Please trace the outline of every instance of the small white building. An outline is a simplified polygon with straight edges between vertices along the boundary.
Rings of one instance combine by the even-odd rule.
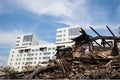
[[[38,65],[38,64],[42,66],[46,66],[47,65],[41,62],[49,61],[47,60],[52,59],[53,59],[56,51],[56,48],[55,44],[49,44],[39,45],[39,40],[38,42],[37,36],[36,38],[33,34],[29,33],[31,34],[25,34],[18,36],[16,41],[15,46],[13,49],[11,49],[9,56],[8,62],[8,66],[14,67],[17,71],[21,71],[23,67],[23,66],[27,65],[34,66]]]

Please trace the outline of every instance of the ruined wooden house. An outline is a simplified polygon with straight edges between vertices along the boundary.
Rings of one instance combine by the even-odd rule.
[[[91,27],[90,28],[99,36],[93,37],[89,35],[81,28],[80,32],[81,34],[81,35],[73,39],[72,39],[75,43],[71,48],[69,47],[70,48],[61,49],[57,49],[57,58],[62,58],[60,57],[68,58],[66,57],[71,58],[78,58],[80,57],[90,55],[88,56],[92,55],[93,58],[94,56],[97,57],[107,58],[111,56],[115,56],[119,55],[119,49],[120,51],[119,47],[120,37],[116,37],[112,32],[108,26],[107,27],[108,31],[109,30],[112,35],[113,36],[102,36],[96,31]],[[101,43],[98,43],[97,40],[101,40]]]

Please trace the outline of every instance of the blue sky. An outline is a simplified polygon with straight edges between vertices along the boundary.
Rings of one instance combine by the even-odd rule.
[[[0,65],[6,65],[6,64],[10,49],[14,46],[14,43],[17,35],[27,33],[32,33],[36,35],[39,39],[39,40],[43,42],[43,43],[47,41],[47,42],[51,42],[55,43],[56,31],[57,28],[65,27],[70,26],[80,26],[84,29],[91,35],[96,35],[91,31],[89,30],[89,26],[91,26],[97,30],[97,31],[103,35],[110,35],[105,26],[108,25],[117,36],[118,34],[118,24],[120,24],[120,0],[0,0],[0,45]]]

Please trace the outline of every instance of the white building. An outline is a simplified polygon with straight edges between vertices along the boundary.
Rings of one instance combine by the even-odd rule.
[[[71,47],[74,43],[74,41],[73,43],[71,39],[76,37],[80,35],[80,28],[82,27],[76,26],[77,27],[73,26],[75,27],[71,27],[61,28],[57,29],[56,34],[56,45],[58,48],[61,47]]]
[[[67,27],[65,28],[61,28],[57,29],[56,36],[56,44],[39,44],[39,39],[38,41],[37,37],[30,33],[29,34],[25,34],[17,36],[16,43],[15,42],[15,47],[12,49],[11,50],[9,56],[8,62],[8,66],[14,67],[17,71],[21,71],[23,66],[28,65],[32,66],[36,66],[38,64],[42,65],[40,66],[44,66],[47,65],[41,62],[49,61],[47,60],[52,59],[56,56],[54,56],[56,52],[56,46],[59,47],[71,47],[74,43],[71,39],[76,37],[80,35],[80,27]]]
[[[29,46],[35,46],[39,44],[39,41],[36,36],[35,36],[31,33],[26,34],[17,36],[16,43],[15,44],[15,48],[19,48]]]
[[[13,49],[12,48],[9,55],[8,64],[9,66],[14,67],[17,71],[21,71],[23,66],[28,65],[33,66],[37,66],[35,65],[40,64],[41,66],[45,66],[47,64],[41,63],[47,61],[50,59],[53,59],[56,51],[55,50],[55,46],[56,48],[55,44],[49,44],[39,45],[39,41],[38,41],[37,37],[36,37],[32,34],[25,34],[23,35],[18,36],[16,41],[15,46]]]

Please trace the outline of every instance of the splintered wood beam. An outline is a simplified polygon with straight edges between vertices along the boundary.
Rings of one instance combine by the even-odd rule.
[[[94,29],[90,26],[89,26],[91,30],[92,28],[92,32],[93,31],[100,37],[102,36]]]
[[[104,41],[106,43],[111,47],[112,47],[106,40],[101,38],[101,35],[94,29],[90,26],[90,29],[96,33],[101,39],[102,39],[103,43],[104,48],[105,46]]]
[[[116,37],[109,27],[106,25],[107,28],[113,36],[114,37]]]
[[[82,27],[80,32],[84,34],[86,34],[85,30],[84,30]]]
[[[51,66],[47,66],[43,68],[38,68],[35,70],[30,74],[26,76],[26,79],[32,79],[38,74],[43,71],[53,68],[57,67],[55,66],[57,65],[53,65]]]

